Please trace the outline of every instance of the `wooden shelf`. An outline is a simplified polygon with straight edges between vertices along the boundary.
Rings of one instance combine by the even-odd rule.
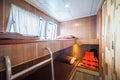
[[[29,40],[31,39],[26,40],[28,39],[25,40],[21,39],[22,40],[18,39],[20,40],[15,39],[17,40],[0,40],[0,45],[7,45],[20,44],[33,43],[46,42],[55,41],[53,42],[58,41],[63,41],[61,42],[67,41],[65,42],[69,41],[68,42],[72,41],[71,42],[76,40],[74,39],[63,39],[49,40],[41,40],[37,39],[39,40],[35,39],[31,40],[33,39]]]
[[[99,76],[99,71],[93,70],[85,67],[78,64],[78,66],[76,68],[77,71],[83,72],[91,75],[98,76]]]
[[[86,44],[90,44],[99,45],[99,39],[78,39],[77,38],[76,43],[80,45]]]

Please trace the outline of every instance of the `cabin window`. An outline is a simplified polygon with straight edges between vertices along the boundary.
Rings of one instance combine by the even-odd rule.
[[[14,5],[12,5],[10,12],[9,22],[8,23],[8,27],[7,31],[10,32],[17,32],[23,34],[31,35],[40,36],[41,23],[42,24],[43,23],[41,18],[33,14],[18,7]]]
[[[11,24],[10,32],[15,32],[14,25],[15,24]]]
[[[56,35],[57,28],[57,24],[51,22],[47,22],[46,33],[46,39],[55,39]]]
[[[46,21],[44,20],[42,20],[40,25],[41,27],[40,31],[41,29],[40,33],[40,37],[41,39],[45,39],[45,27]]]
[[[9,20],[8,23],[7,32],[17,32],[22,34],[29,35],[38,36],[43,39],[54,39],[56,34],[55,35],[56,31],[56,24],[51,22],[52,23],[49,23],[40,17],[37,16],[27,11],[25,11],[25,10],[18,7],[12,4],[10,12]]]

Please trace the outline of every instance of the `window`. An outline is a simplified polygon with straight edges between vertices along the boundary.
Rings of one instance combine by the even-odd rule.
[[[45,39],[45,27],[46,21],[44,20],[43,19],[40,25],[43,27],[41,27],[40,36],[41,39]]]
[[[46,39],[55,39],[56,38],[56,34],[57,30],[56,32],[57,28],[57,25],[55,23],[49,22],[47,23],[46,32]]]
[[[10,32],[17,32],[23,34],[31,35],[40,36],[40,32],[42,28],[40,28],[44,26],[42,24],[44,23],[43,19],[33,14],[18,7],[14,5],[12,5],[10,12],[9,22],[8,23],[8,27],[7,31]]]
[[[31,35],[36,36],[38,36],[42,39],[55,39],[56,35],[57,24],[56,24],[52,22],[48,22],[41,18],[27,11],[25,11],[25,10],[18,7],[12,4],[10,12],[9,20],[7,30],[9,32],[17,32],[23,34]]]
[[[10,32],[15,32],[14,26],[15,25],[11,24]]]

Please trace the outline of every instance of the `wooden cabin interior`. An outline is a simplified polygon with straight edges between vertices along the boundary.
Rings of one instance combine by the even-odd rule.
[[[0,0],[0,58],[0,80],[120,80],[120,59],[119,61],[120,55],[120,26],[120,0]]]

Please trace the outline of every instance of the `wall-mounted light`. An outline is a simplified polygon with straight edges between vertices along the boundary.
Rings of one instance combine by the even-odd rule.
[[[80,25],[77,23],[75,23],[74,26],[76,26],[76,27]]]
[[[74,44],[72,48],[72,54],[75,56],[73,57],[79,58],[80,56],[80,49],[79,44]]]

